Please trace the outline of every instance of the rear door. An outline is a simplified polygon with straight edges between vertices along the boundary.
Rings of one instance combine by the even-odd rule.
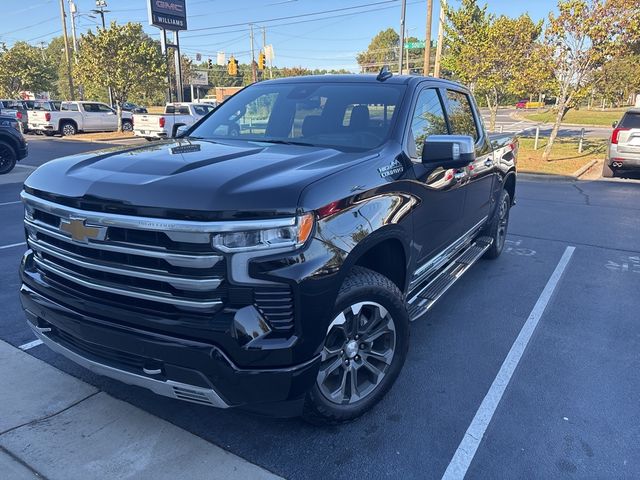
[[[415,249],[419,252],[417,260],[418,264],[414,280],[418,280],[422,275],[430,270],[429,266],[434,258],[462,235],[465,193],[463,184],[459,179],[458,171],[454,169],[434,168],[421,162],[422,149],[426,138],[431,135],[445,135],[449,134],[442,91],[428,85],[418,93],[412,110],[406,146],[407,154],[412,161],[416,179],[415,194],[421,199],[414,212],[414,237]]]
[[[489,217],[491,210],[496,169],[494,165],[493,151],[491,147],[476,108],[470,95],[462,89],[448,88],[446,92],[447,110],[451,134],[456,135],[469,135],[473,137],[476,145],[476,159],[464,169],[465,180],[463,180],[466,192],[463,219],[463,231],[468,232],[479,226]]]
[[[84,131],[99,131],[103,129],[102,120],[101,118],[102,114],[100,111],[97,103],[82,103],[81,107],[83,111],[83,127],[82,127]]]

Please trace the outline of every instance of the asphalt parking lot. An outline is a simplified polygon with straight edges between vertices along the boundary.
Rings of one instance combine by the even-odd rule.
[[[425,317],[412,324],[410,354],[395,387],[372,412],[352,424],[328,428],[312,427],[298,420],[276,420],[182,403],[91,374],[40,345],[27,352],[119,398],[139,407],[275,473],[291,479],[336,478],[439,478],[459,467],[472,478],[640,478],[640,402],[640,182],[623,180],[584,182],[520,180],[511,219],[509,241],[505,252],[497,261],[481,261],[468,272]],[[18,347],[35,339],[27,327],[18,300],[18,266],[23,250],[22,207],[18,200],[21,184],[0,182],[0,338]],[[102,145],[37,138],[30,142],[31,153],[25,164],[35,166],[58,156],[106,147]],[[486,427],[477,438],[477,425]],[[468,445],[478,449],[469,456]]]

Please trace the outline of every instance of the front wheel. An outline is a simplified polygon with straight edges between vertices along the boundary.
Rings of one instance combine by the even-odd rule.
[[[484,257],[490,259],[495,259],[499,257],[504,248],[508,227],[511,202],[509,193],[505,190],[503,190],[500,196],[498,207],[491,222],[486,231],[486,235],[490,236],[493,240],[491,247],[485,252]]]
[[[123,121],[122,125],[122,129],[124,132],[128,132],[133,131],[133,126],[132,122],[128,121]]]
[[[352,272],[343,283],[336,302],[333,319],[329,325],[321,355],[320,369],[314,385],[305,398],[304,418],[314,424],[335,424],[354,420],[372,408],[389,390],[399,375],[407,354],[409,339],[409,320],[402,294],[393,282],[379,273],[360,267],[354,267]]]
[[[4,142],[0,142],[0,175],[9,173],[15,166],[17,161],[17,157],[15,152],[12,147],[8,144]]]

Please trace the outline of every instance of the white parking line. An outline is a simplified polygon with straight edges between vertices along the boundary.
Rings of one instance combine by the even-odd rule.
[[[0,246],[0,250],[26,245],[26,242],[19,242],[21,243],[7,244],[9,245]]]
[[[443,476],[442,480],[460,480],[464,478],[500,401],[527,346],[575,250],[574,246],[570,246],[566,249],[514,343],[511,348],[491,386],[476,413]]]
[[[18,348],[24,351],[25,351],[40,345],[43,343],[41,339],[37,339],[20,346]]]
[[[0,206],[4,206],[16,204],[22,203],[22,201],[13,201],[9,202],[6,202],[0,203]]]

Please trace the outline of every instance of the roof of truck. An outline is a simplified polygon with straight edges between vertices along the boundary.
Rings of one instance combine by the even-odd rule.
[[[455,86],[460,86],[460,84],[447,80],[437,78],[414,75],[395,75],[395,74],[383,81],[377,79],[377,74],[326,74],[324,75],[313,75],[293,77],[287,77],[264,81],[259,83],[310,83],[314,82],[327,83],[379,83],[400,85],[406,85],[412,83],[417,83],[427,79],[448,85]]]

